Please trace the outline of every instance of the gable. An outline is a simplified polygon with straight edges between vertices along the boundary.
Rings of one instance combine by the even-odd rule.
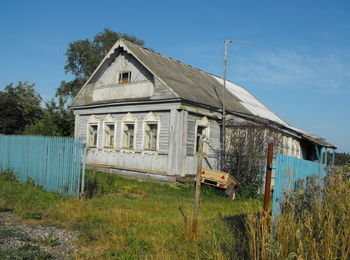
[[[168,89],[147,69],[131,54],[120,47],[114,51],[94,73],[74,100],[71,107],[99,103],[105,103],[122,101],[143,100],[150,100],[164,98],[173,98],[174,94]],[[129,74],[129,82],[120,82],[120,77],[123,75]]]

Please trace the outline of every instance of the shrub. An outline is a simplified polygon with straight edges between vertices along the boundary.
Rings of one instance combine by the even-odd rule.
[[[85,187],[85,196],[90,199],[96,195],[98,191],[99,185],[98,187],[98,182],[96,174],[93,172],[91,175],[87,176]]]
[[[15,173],[14,174],[14,170],[10,168],[5,169],[4,171],[0,171],[0,175],[2,175],[6,181],[16,181],[17,183],[18,179]]]

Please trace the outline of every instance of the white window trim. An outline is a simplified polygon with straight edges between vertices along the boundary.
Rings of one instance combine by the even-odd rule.
[[[142,131],[142,154],[154,154],[158,155],[159,154],[159,150],[160,126],[160,117],[153,113],[154,112],[150,112],[143,118]],[[147,123],[156,123],[157,125],[157,137],[156,150],[147,150],[144,148],[145,136],[145,127]]]
[[[93,113],[88,120],[87,129],[87,147],[90,149],[96,149],[96,151],[99,147],[99,134],[100,124],[100,120],[96,118],[96,117]],[[96,147],[90,145],[90,125],[97,125],[97,134]]]
[[[131,83],[132,75],[132,71],[130,70],[123,70],[118,72],[118,76],[117,80],[118,84],[126,84]],[[125,73],[128,73],[128,82],[120,82],[120,75]]]
[[[103,141],[103,148],[107,150],[115,150],[116,148],[116,135],[117,131],[116,126],[116,119],[110,114],[108,114],[105,118],[103,122],[102,130],[103,134],[102,143]],[[105,138],[105,128],[107,124],[110,125],[114,124],[114,142],[112,147],[106,147]]]
[[[210,136],[210,122],[206,116],[203,117],[195,122],[195,130],[194,141],[194,145],[193,149],[194,151],[194,155],[198,154],[197,153],[196,149],[197,145],[197,132],[198,126],[206,127],[206,132],[207,140],[203,140],[205,141],[203,144],[203,154],[206,158],[208,156],[209,152],[209,146],[208,144]]]
[[[137,127],[137,117],[132,115],[129,111],[125,116],[122,117],[121,127],[120,132],[120,150],[122,154],[124,152],[135,153],[136,145]],[[123,133],[124,125],[127,124],[134,124],[134,136],[133,145],[133,149],[125,148],[123,146],[123,141],[124,136]]]

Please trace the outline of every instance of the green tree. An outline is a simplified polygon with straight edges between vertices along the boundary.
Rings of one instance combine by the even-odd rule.
[[[67,108],[66,104],[66,100],[61,97],[58,98],[58,103],[53,99],[45,104],[46,108],[43,111],[43,116],[32,125],[27,125],[25,129],[25,134],[32,135],[57,136],[72,136],[74,128],[74,116],[72,112]]]
[[[17,86],[15,88],[12,83],[6,86],[4,91],[0,91],[0,133],[7,134],[21,134],[26,126],[32,124],[42,116],[42,109],[40,105],[42,100],[41,96],[35,91],[34,86],[36,84],[30,84],[27,82],[18,82]]]
[[[144,41],[137,39],[136,37],[111,31],[110,29],[104,29],[103,32],[97,34],[91,42],[90,39],[80,40],[70,43],[66,55],[67,58],[65,67],[65,72],[74,75],[74,80],[67,82],[62,80],[60,87],[57,89],[56,96],[67,97],[71,98],[75,97],[79,90],[97,67],[98,65],[117,40],[123,38],[142,46],[144,45]]]

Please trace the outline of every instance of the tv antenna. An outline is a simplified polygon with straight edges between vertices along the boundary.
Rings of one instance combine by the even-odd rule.
[[[226,88],[226,84],[227,78],[226,80],[227,55],[228,57],[227,50],[229,45],[233,43],[249,43],[252,41],[242,40],[224,40],[224,80],[223,84],[222,103],[222,128],[221,145],[222,149],[221,160],[221,170],[223,171],[225,161],[224,156],[225,158],[225,127],[226,122],[225,102]]]

